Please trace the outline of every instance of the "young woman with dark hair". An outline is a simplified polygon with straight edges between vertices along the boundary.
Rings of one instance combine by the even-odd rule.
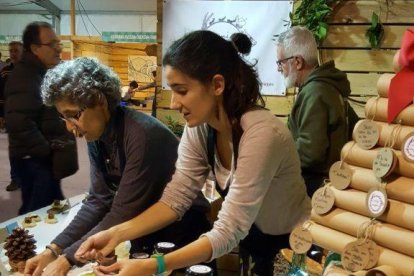
[[[250,268],[243,270],[243,274],[273,275],[273,258],[280,248],[288,247],[288,234],[294,226],[306,218],[310,210],[310,204],[300,172],[300,164],[293,140],[286,126],[265,108],[260,92],[260,83],[254,67],[246,62],[241,55],[249,53],[251,48],[250,38],[243,34],[233,35],[229,41],[212,32],[203,30],[189,33],[173,43],[164,56],[163,64],[167,81],[172,90],[171,106],[183,115],[187,123],[179,147],[175,173],[159,201],[140,215],[129,221],[92,236],[81,246],[76,255],[79,260],[95,259],[97,253],[107,255],[122,241],[142,236],[164,227],[182,217],[203,186],[211,170],[216,177],[216,189],[225,200],[212,229],[194,242],[165,256],[144,260],[122,260],[109,267],[99,266],[96,270],[97,275],[119,271],[119,275],[149,275],[213,260],[229,252],[238,245],[245,268],[247,258],[255,262]]]

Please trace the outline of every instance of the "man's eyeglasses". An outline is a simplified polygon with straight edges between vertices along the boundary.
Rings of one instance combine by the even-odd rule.
[[[83,109],[79,110],[76,114],[71,116],[67,116],[62,114],[60,114],[60,118],[64,121],[69,121],[67,122],[75,123],[79,122],[79,120],[85,110],[86,109]]]
[[[50,47],[51,48],[55,48],[59,47],[62,48],[63,46],[63,45],[60,41],[54,40],[48,43],[37,43],[37,45],[41,45]]]
[[[290,56],[290,57],[278,60],[276,62],[278,69],[281,69],[282,65],[282,64],[291,59],[297,57],[295,56]]]

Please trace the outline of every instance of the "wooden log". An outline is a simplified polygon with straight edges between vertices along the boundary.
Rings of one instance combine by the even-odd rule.
[[[371,239],[379,245],[411,257],[414,257],[414,232],[388,223],[379,223],[375,226]],[[371,220],[370,218],[337,208],[324,215],[319,215],[312,211],[311,215],[311,219],[319,224],[356,237],[361,234],[361,225],[368,224]]]
[[[407,203],[414,205],[414,179],[402,176],[393,174],[387,178],[387,182],[386,189],[388,198]],[[372,170],[360,167],[354,166],[349,166],[353,172],[350,187],[359,191],[368,192],[372,188],[377,187],[381,184],[377,178],[373,174]]]
[[[378,79],[377,86],[378,95],[383,98],[388,98],[388,93],[391,80],[395,75],[394,73],[384,73],[386,74],[382,74],[380,78]]]
[[[389,275],[396,276],[400,276],[401,274],[397,268],[392,266],[387,265],[383,265],[378,267],[377,267],[368,271],[366,275],[367,276],[373,276],[384,275],[388,276]]]
[[[414,135],[414,127],[412,126],[398,126],[394,124],[390,124],[378,121],[374,123],[379,127],[380,131],[379,142],[378,140],[378,145],[383,147],[386,145],[387,141],[391,139],[390,136],[393,135],[395,140],[393,148],[397,150],[401,150],[401,147],[404,141],[404,138],[411,133],[413,133]],[[391,133],[394,132],[393,134]]]
[[[366,118],[374,119],[376,121],[387,122],[388,106],[388,99],[384,98],[380,98],[378,99],[374,98],[370,98],[365,106],[365,112]],[[410,126],[414,126],[414,105],[412,104],[401,111],[398,115],[393,122],[401,122],[402,125]]]
[[[390,199],[388,201],[388,207],[385,213],[376,219],[384,222],[405,228],[405,229],[414,230],[414,205],[413,205]],[[367,193],[358,191],[353,189],[343,190],[339,190],[331,188],[335,195],[335,205],[339,208],[368,217],[370,217],[366,203],[366,199]]]
[[[315,223],[310,229],[313,239],[314,243],[324,248],[341,254],[345,246],[350,242],[355,241],[355,237],[329,228]],[[379,259],[377,265],[389,265],[394,267],[398,267],[399,271],[404,275],[411,276],[414,271],[414,258],[410,257],[386,248],[380,246],[380,252]]]
[[[378,152],[379,148],[369,150],[365,150],[356,145],[352,145],[356,142],[352,142],[354,141],[346,143],[342,149],[341,156],[343,156],[345,162],[352,165],[369,169],[372,169],[373,162]],[[394,173],[410,178],[414,178],[414,163],[409,163],[411,162],[406,161],[401,152],[402,151],[394,150],[396,158],[398,158],[397,163],[393,171]]]
[[[393,64],[394,72],[397,73],[401,68],[401,67],[398,60],[399,60],[399,58],[400,50],[398,50],[395,54],[393,60]]]

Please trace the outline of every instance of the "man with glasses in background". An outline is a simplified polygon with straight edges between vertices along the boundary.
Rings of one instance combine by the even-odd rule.
[[[19,211],[19,215],[47,206],[55,200],[60,200],[64,199],[60,184],[60,179],[74,173],[77,169],[77,157],[75,137],[65,129],[65,125],[59,117],[57,110],[52,107],[46,107],[42,102],[40,91],[41,83],[47,70],[60,62],[61,45],[51,25],[45,22],[33,22],[27,25],[23,33],[23,55],[8,78],[5,89],[6,100],[5,107],[5,117],[9,140],[9,155],[15,162],[17,174],[21,181],[22,205]]]
[[[308,195],[312,197],[313,193],[319,188],[327,176],[331,165],[340,159],[340,151],[348,139],[348,130],[349,126],[348,119],[350,114],[353,110],[346,100],[351,91],[349,82],[345,73],[335,68],[334,60],[319,66],[318,59],[317,44],[312,33],[307,28],[296,26],[281,34],[278,39],[277,48],[277,60],[278,71],[284,75],[286,88],[299,87],[299,91],[288,120],[288,126],[294,138],[301,161],[302,172],[307,188]]]

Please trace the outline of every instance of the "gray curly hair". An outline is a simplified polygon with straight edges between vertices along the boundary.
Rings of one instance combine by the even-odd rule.
[[[96,58],[82,57],[72,60],[63,62],[51,69],[47,71],[41,87],[42,98],[45,105],[53,106],[60,101],[67,101],[72,104],[76,104],[82,108],[90,108],[96,106],[103,95],[107,99],[109,110],[114,110],[119,103],[121,98],[120,87],[120,81],[117,75],[107,66],[102,64]]]

